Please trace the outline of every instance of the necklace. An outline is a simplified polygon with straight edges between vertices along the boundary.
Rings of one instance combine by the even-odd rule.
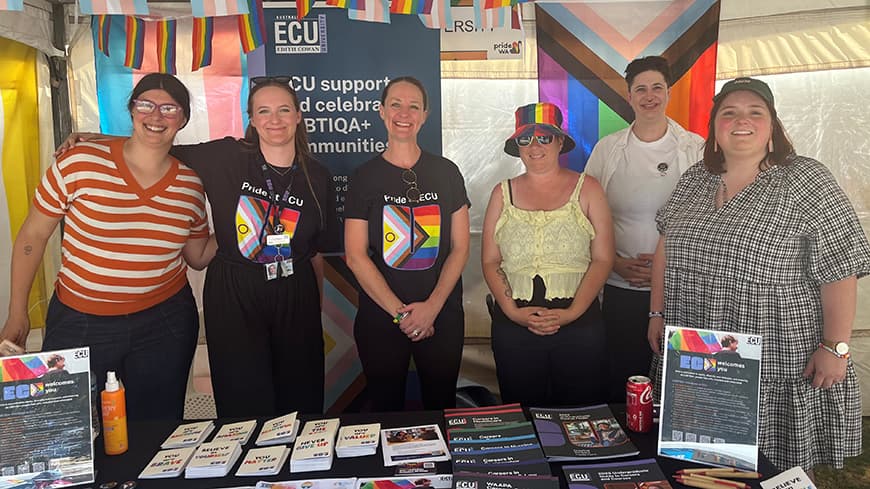
[[[267,166],[277,174],[282,177],[289,173],[293,168],[293,167],[292,163],[289,167],[277,167],[269,163]],[[277,169],[282,168],[282,170]]]
[[[720,184],[721,196],[720,194],[721,200],[721,205],[724,206],[728,201],[728,188],[724,178],[720,177],[721,185]]]

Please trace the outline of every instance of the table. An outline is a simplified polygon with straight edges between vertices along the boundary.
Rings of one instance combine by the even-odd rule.
[[[259,480],[275,481],[324,478],[394,476],[395,467],[384,467],[380,447],[374,456],[341,459],[336,457],[330,471],[290,473],[288,461],[279,475],[259,478],[233,476],[242,458],[225,478],[187,479],[182,478],[142,480],[137,480],[137,489],[191,489],[224,488],[240,486],[252,486]],[[123,482],[137,479],[138,475],[157,452],[160,445],[177,426],[174,422],[132,422],[128,426],[130,449],[124,454],[117,456],[106,456],[103,451],[102,439],[98,438],[95,444],[95,460],[98,473],[94,488],[107,481]],[[380,422],[383,428],[391,428],[427,424],[439,424],[445,435],[443,415],[441,411],[410,411],[389,413],[347,413],[339,416],[342,425]],[[656,434],[652,432],[643,434],[626,431],[640,452],[639,456],[602,461],[634,460],[653,457],[656,449]],[[668,458],[656,458],[662,470],[669,478],[680,468],[703,467],[696,464]],[[561,466],[582,463],[578,462],[550,463],[554,476],[559,476],[561,488],[568,488]],[[779,473],[762,454],[759,463],[759,472],[769,477]],[[611,409],[624,426],[625,405],[612,405]],[[450,461],[437,463],[438,473],[451,473]],[[262,418],[250,441],[243,447],[245,452],[254,446],[254,440],[262,425]],[[221,426],[241,419],[217,419],[215,423],[217,431]],[[326,417],[302,415],[300,419],[301,424],[310,419]],[[756,488],[760,487],[758,481],[742,480]],[[684,487],[670,479],[674,488]]]

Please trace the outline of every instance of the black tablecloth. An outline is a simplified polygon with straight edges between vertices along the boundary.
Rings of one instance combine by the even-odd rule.
[[[109,481],[121,483],[130,480],[137,481],[137,489],[198,489],[252,486],[259,480],[273,481],[330,478],[353,477],[394,476],[395,467],[384,467],[380,446],[376,455],[351,458],[336,458],[330,471],[290,473],[289,460],[278,475],[266,477],[233,477],[246,451],[255,447],[254,442],[263,420],[259,420],[258,426],[244,450],[242,456],[227,476],[222,478],[194,479],[175,478],[165,479],[137,480],[139,474],[151,459],[160,449],[160,445],[179,424],[172,422],[136,422],[128,425],[130,447],[127,453],[117,456],[106,456],[102,449],[102,438],[98,439],[95,446],[97,481],[94,487]],[[361,424],[380,422],[383,428],[390,428],[428,424],[439,424],[445,434],[442,411],[409,411],[392,413],[350,413],[340,415],[341,425]],[[656,431],[644,434],[628,432],[629,436],[640,452],[636,457],[605,460],[611,462],[654,457],[656,450]],[[656,457],[663,472],[670,478],[679,468],[698,467],[702,466],[673,459]],[[582,462],[551,463],[552,474],[559,477],[562,488],[568,488],[561,467]],[[767,459],[760,455],[759,471],[767,477],[774,476],[777,472]],[[624,427],[625,409],[623,405],[612,405],[612,410]],[[439,473],[451,473],[450,462],[437,463]],[[215,420],[216,431],[223,425],[240,419],[224,420]],[[300,415],[301,424],[314,417]],[[743,480],[758,488],[758,481]],[[671,478],[671,483],[675,488],[683,487]]]

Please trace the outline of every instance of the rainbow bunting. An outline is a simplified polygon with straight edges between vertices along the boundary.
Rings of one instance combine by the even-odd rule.
[[[347,8],[348,0],[326,0],[326,4],[330,6],[332,6],[340,8]]]
[[[373,22],[390,23],[390,8],[389,6],[390,0],[348,0],[348,18],[352,20],[357,20]]]
[[[88,15],[111,14],[134,15],[147,16],[149,12],[147,0],[79,0],[79,7],[82,13]]]
[[[23,11],[23,0],[0,0],[0,11],[4,10],[13,11]]]
[[[93,41],[98,50],[108,57],[109,55],[109,41],[111,22],[111,16],[105,15],[100,15],[92,17],[92,30],[94,41]]]
[[[264,44],[266,36],[264,15],[263,12],[262,0],[247,0],[250,12],[253,13],[238,16],[238,26],[240,39],[244,53],[248,53],[260,46]]]
[[[139,69],[142,64],[144,53],[145,24],[144,20],[134,17],[126,17],[126,46],[124,62],[124,66],[135,69]]]
[[[314,0],[295,0],[297,11],[297,19],[301,19],[308,15],[311,9],[311,5]]]
[[[450,26],[453,24],[453,20],[450,0],[433,0],[429,14],[420,14],[419,17],[421,21],[427,28],[440,29],[446,26]]]
[[[474,0],[475,26],[479,29],[488,29],[505,27],[507,20],[511,14],[511,7],[485,8],[485,2],[490,0]]]
[[[176,20],[172,19],[165,19],[157,22],[157,53],[158,71],[162,73],[176,74]]]
[[[432,0],[393,0],[390,4],[389,10],[391,13],[402,14],[427,14],[431,13],[432,7]]]
[[[506,7],[512,6],[518,3],[521,3],[514,0],[484,0],[483,5],[483,9],[490,9]]]
[[[191,0],[192,13],[194,17],[199,18],[249,14],[250,12],[248,4],[246,0]]]
[[[210,65],[212,60],[212,44],[214,32],[214,18],[194,18],[192,30],[192,67],[191,71],[196,71],[199,69]]]

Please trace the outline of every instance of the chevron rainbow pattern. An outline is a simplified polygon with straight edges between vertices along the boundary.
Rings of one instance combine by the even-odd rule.
[[[633,112],[628,102],[624,71],[630,61],[643,56],[660,55],[669,60],[674,79],[667,115],[691,131],[706,137],[708,119],[715,87],[715,72],[720,4],[719,0],[670,0],[653,2],[606,2],[536,3],[536,24],[538,51],[539,99],[559,106],[565,116],[565,129],[577,141],[577,148],[560,157],[562,164],[581,171],[594,146],[601,137],[626,127],[633,119]]]
[[[441,224],[440,207],[436,205],[428,205],[412,208],[407,206],[389,205],[383,208],[383,258],[388,266],[402,270],[424,270],[433,266],[437,257],[440,243],[440,230]]]
[[[261,263],[272,262],[277,255],[277,249],[272,246],[263,246],[260,234],[263,228],[266,210],[269,205],[268,201],[255,197],[242,195],[238,201],[236,213],[236,222],[237,242],[240,253],[247,259]],[[284,225],[285,231],[292,239],[302,213],[299,210],[284,208],[279,217],[280,222]]]

